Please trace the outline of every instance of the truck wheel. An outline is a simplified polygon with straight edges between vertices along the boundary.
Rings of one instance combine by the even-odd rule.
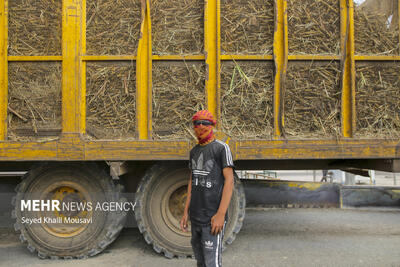
[[[190,176],[190,172],[187,167],[180,165],[176,165],[156,164],[147,171],[138,188],[136,195],[136,201],[135,216],[140,231],[143,235],[146,242],[151,245],[157,253],[163,253],[167,258],[192,256],[193,252],[190,242],[190,223],[188,232],[181,231],[180,226],[180,220],[183,214],[186,199],[187,183]],[[240,231],[245,215],[245,198],[244,191],[239,179],[235,176],[235,187],[228,210],[229,218],[225,231],[224,244],[230,244],[234,241],[236,234]]]
[[[27,247],[32,253],[36,251],[40,258],[59,259],[84,258],[98,254],[114,241],[125,224],[126,212],[116,211],[104,211],[104,208],[95,210],[97,203],[124,202],[121,194],[123,187],[114,183],[108,174],[96,164],[69,164],[42,164],[35,167],[26,174],[16,189],[17,194],[13,202],[15,208],[12,215],[16,218],[15,230],[20,232],[20,238],[23,243],[27,243]],[[32,200],[58,200],[60,204],[60,211],[52,210],[42,207],[40,211],[21,210],[21,201]],[[64,203],[71,206],[71,203],[92,203],[92,209],[88,208],[84,210],[72,209],[68,211],[62,209]],[[25,223],[27,218],[36,220],[34,224]],[[91,222],[85,220],[92,218]]]

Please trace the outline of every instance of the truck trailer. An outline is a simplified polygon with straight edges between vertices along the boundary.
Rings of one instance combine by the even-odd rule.
[[[100,201],[120,203],[126,201],[124,192],[135,193],[134,213],[137,225],[145,240],[157,252],[170,258],[191,256],[190,234],[180,231],[179,224],[184,206],[189,175],[188,162],[189,150],[197,143],[192,133],[191,116],[200,109],[209,109],[217,120],[216,135],[230,146],[237,170],[283,170],[338,169],[359,173],[366,169],[400,172],[400,76],[399,1],[305,0],[78,0],[1,0],[0,8],[0,170],[5,171],[27,171],[16,189],[13,216],[21,241],[41,258],[84,258],[98,254],[117,238],[126,221],[127,212],[103,212],[89,211],[59,212],[57,208],[33,210],[28,208],[28,198],[59,203]],[[245,195],[240,179],[236,178],[224,243],[231,244],[242,227],[245,214]],[[40,219],[44,215],[56,222],[22,223],[23,218]],[[82,219],[72,226],[55,223],[60,219]],[[43,209],[52,202],[39,202]]]

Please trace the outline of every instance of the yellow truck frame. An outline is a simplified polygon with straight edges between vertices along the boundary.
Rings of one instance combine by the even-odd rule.
[[[205,54],[187,55],[152,55],[150,8],[150,1],[142,1],[142,13],[141,32],[137,55],[86,55],[86,0],[64,0],[62,18],[62,56],[7,56],[7,0],[0,3],[0,145],[0,161],[32,161],[55,160],[59,161],[122,160],[186,160],[192,144],[190,141],[151,141],[152,118],[151,95],[152,85],[152,61],[184,60],[205,61],[207,74],[205,88],[207,108],[219,119],[221,115],[220,108],[220,69],[221,61],[273,61],[275,65],[274,94],[274,140],[233,140],[229,142],[235,160],[274,159],[366,159],[379,158],[394,159],[400,157],[399,140],[354,139],[356,117],[355,108],[355,62],[360,61],[400,61],[400,56],[355,56],[354,37],[353,0],[340,0],[341,38],[341,55],[288,55],[287,0],[275,0],[275,26],[273,55],[221,55],[220,46],[220,0],[205,0],[204,26],[205,30]],[[282,95],[288,62],[297,60],[310,61],[340,61],[342,66],[341,85],[342,94],[341,127],[342,137],[338,140],[286,140],[281,137],[284,118],[282,108]],[[62,133],[59,140],[46,142],[15,142],[7,141],[7,108],[8,78],[7,74],[8,62],[27,61],[34,62],[51,61],[62,62]],[[86,92],[86,61],[111,61],[136,61],[137,75],[137,122],[138,139],[134,141],[120,141],[110,140],[86,141],[81,137],[85,134]]]
[[[1,0],[0,8],[0,168],[9,170],[14,165],[13,169],[31,168],[32,162],[39,162],[25,176],[17,187],[14,215],[17,220],[14,228],[21,233],[21,241],[28,243],[28,249],[42,258],[83,258],[98,254],[116,238],[124,225],[123,215],[102,214],[105,225],[81,225],[73,232],[64,232],[59,227],[47,228],[36,235],[31,234],[41,229],[23,225],[18,221],[23,215],[18,206],[21,200],[34,189],[50,194],[51,199],[64,199],[78,192],[84,197],[90,197],[90,190],[112,192],[114,202],[123,200],[121,186],[115,184],[111,178],[125,180],[129,192],[136,192],[135,219],[146,242],[152,245],[155,251],[169,257],[185,257],[191,254],[190,236],[179,230],[179,223],[189,172],[185,161],[194,142],[189,140],[171,141],[152,141],[152,61],[194,61],[205,62],[206,70],[205,84],[206,106],[217,119],[221,120],[221,61],[268,61],[274,63],[275,68],[273,106],[274,124],[272,140],[254,140],[226,139],[231,149],[235,163],[239,169],[285,169],[352,168],[361,169],[366,168],[400,172],[400,139],[364,139],[354,138],[356,132],[355,83],[355,62],[363,61],[400,62],[400,56],[367,56],[355,55],[354,34],[354,0],[340,0],[340,37],[341,51],[339,55],[288,55],[288,31],[287,0],[275,0],[275,27],[272,55],[255,55],[221,54],[221,23],[220,0],[205,0],[204,29],[204,54],[178,55],[152,55],[150,0],[141,0],[141,25],[137,55],[86,55],[86,0],[62,0],[62,56],[8,56],[8,0]],[[288,61],[335,61],[341,63],[341,136],[336,139],[318,139],[288,140],[283,137],[284,121],[283,99]],[[8,77],[8,62],[62,62],[62,130],[58,139],[49,141],[7,141]],[[133,141],[123,140],[90,140],[86,139],[86,62],[127,61],[136,63],[136,119],[137,139]],[[243,189],[237,179],[229,210],[230,218],[227,224],[225,242],[230,244],[240,229],[244,218],[245,202]],[[99,165],[90,161],[107,161],[111,166],[111,170]],[[83,236],[87,228],[103,234]],[[73,238],[62,248],[55,245],[64,242],[64,238]],[[308,187],[313,190],[322,186],[313,184],[298,188]],[[111,176],[103,170],[110,170]],[[69,246],[75,241],[76,247]]]

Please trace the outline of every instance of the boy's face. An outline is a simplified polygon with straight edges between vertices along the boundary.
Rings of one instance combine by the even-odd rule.
[[[214,135],[213,133],[213,129],[216,124],[216,120],[214,119],[212,113],[207,110],[199,110],[192,118],[192,120],[195,134],[199,142],[199,144],[205,144],[209,141],[213,139]]]
[[[212,123],[213,122],[211,122],[207,120],[197,120],[193,122],[194,130],[195,134],[199,141],[200,141],[208,137],[212,132],[214,127]]]

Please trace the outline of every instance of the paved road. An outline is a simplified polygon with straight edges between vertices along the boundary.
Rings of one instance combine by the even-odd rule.
[[[241,232],[234,243],[223,253],[223,262],[224,266],[316,266],[391,266],[395,267],[400,266],[400,210],[378,210],[374,209],[364,210],[314,209],[248,209],[245,222]],[[12,230],[3,228],[0,232],[0,265],[9,267],[16,266],[93,266],[97,267],[108,266],[183,266],[195,266],[195,261],[191,259],[175,259],[169,260],[155,253],[144,241],[137,229],[125,229],[115,243],[99,256],[85,260],[55,261],[38,259],[27,251],[19,242],[18,237]]]

